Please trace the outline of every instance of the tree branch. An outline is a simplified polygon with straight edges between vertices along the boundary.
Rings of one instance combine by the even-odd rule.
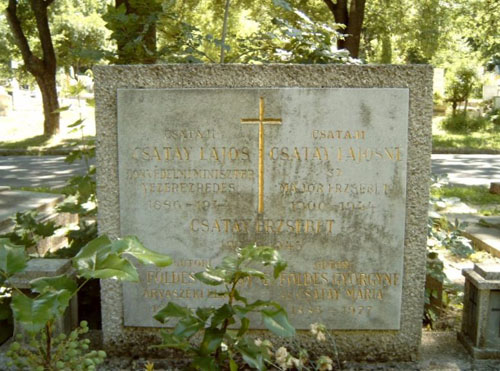
[[[55,53],[52,41],[48,19],[47,10],[48,6],[54,1],[52,0],[41,1],[39,0],[30,0],[31,7],[34,13],[36,21],[43,54],[43,62],[47,70],[55,71],[56,67],[56,60]]]
[[[42,67],[41,62],[36,56],[34,56],[31,50],[27,39],[22,29],[21,23],[17,15],[17,0],[9,0],[8,6],[5,11],[6,17],[13,35],[14,41],[18,47],[21,53],[24,62],[28,70],[36,70]]]

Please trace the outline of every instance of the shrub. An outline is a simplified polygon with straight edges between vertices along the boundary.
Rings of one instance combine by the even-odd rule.
[[[456,133],[468,133],[480,131],[486,130],[489,125],[489,121],[483,117],[471,117],[462,112],[460,112],[446,117],[441,123],[443,129],[449,132]]]

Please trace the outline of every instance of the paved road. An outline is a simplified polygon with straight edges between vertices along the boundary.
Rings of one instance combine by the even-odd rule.
[[[25,186],[30,187],[46,186],[51,187],[57,187],[65,185],[68,179],[75,175],[85,173],[85,167],[84,162],[69,164],[64,162],[65,156],[0,156],[0,186],[21,187]]]
[[[432,172],[435,174],[448,175],[449,182],[454,184],[471,185],[488,185],[493,181],[500,182],[500,155],[462,155],[440,154],[432,155]]]
[[[63,156],[45,156],[41,157],[31,156],[0,156],[0,185],[15,187],[26,186],[63,186],[72,175],[84,172],[85,167],[83,163],[73,164],[66,164]],[[447,174],[451,183],[471,185],[489,185],[491,181],[500,181],[500,155],[440,155],[432,155],[432,172],[436,174]]]

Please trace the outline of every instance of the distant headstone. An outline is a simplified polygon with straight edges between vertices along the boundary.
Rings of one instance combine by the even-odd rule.
[[[156,66],[152,67],[96,67],[96,97],[97,101],[99,225],[102,232],[118,235],[136,234],[148,247],[173,256],[174,265],[166,269],[139,266],[141,283],[119,285],[114,282],[103,282],[102,297],[104,341],[110,347],[115,343],[134,344],[142,335],[131,332],[138,327],[160,327],[151,317],[170,300],[194,307],[220,303],[215,293],[194,280],[192,275],[209,264],[214,265],[238,247],[256,243],[276,247],[288,262],[288,268],[273,284],[245,281],[245,293],[254,298],[273,298],[284,305],[295,328],[307,329],[311,322],[322,322],[331,330],[342,330],[336,336],[341,351],[354,357],[409,359],[418,351],[425,270],[425,238],[432,99],[432,70],[427,67],[284,66]],[[264,328],[257,321],[251,328]]]
[[[500,109],[500,96],[497,96],[493,97],[493,108],[496,109]]]
[[[496,358],[500,359],[500,265],[475,264],[473,269],[464,269],[462,273],[465,277],[464,302],[464,307],[461,332],[459,334],[459,339],[474,358]]]

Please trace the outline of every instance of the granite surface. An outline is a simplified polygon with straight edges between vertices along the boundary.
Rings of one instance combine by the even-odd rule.
[[[408,148],[406,156],[406,186],[405,227],[403,257],[402,297],[398,330],[334,330],[341,356],[348,359],[381,360],[391,359],[406,360],[415,359],[421,335],[421,320],[424,297],[426,225],[430,165],[432,98],[432,69],[428,66],[399,66],[275,65],[254,66],[246,65],[157,65],[153,66],[99,66],[94,69],[96,80],[96,105],[99,219],[100,232],[116,236],[120,235],[117,115],[117,89],[224,88],[391,88],[408,89],[409,95],[408,130]],[[122,286],[115,281],[102,281],[103,337],[108,350],[115,353],[126,352],[144,353],[143,342],[155,340],[155,331],[136,327],[124,327],[123,298]],[[305,346],[312,341],[304,334],[298,338]]]

